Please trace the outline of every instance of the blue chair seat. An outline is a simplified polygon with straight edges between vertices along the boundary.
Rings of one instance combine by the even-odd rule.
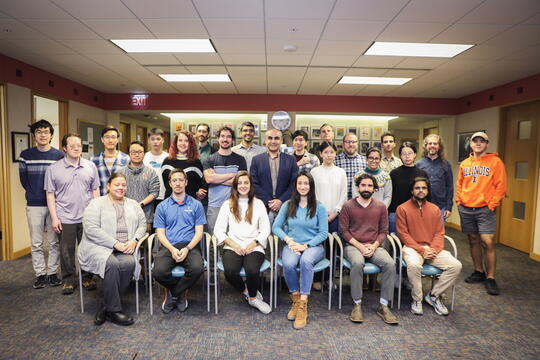
[[[184,267],[180,266],[177,266],[173,268],[171,272],[173,278],[174,277],[179,278],[185,276],[185,271]],[[207,264],[206,260],[204,260],[204,268],[206,268]]]
[[[434,266],[429,264],[423,264],[421,272],[422,275],[427,276],[434,276],[442,274],[442,270],[437,267]],[[402,266],[405,267],[407,266],[405,261],[403,259],[402,261]]]
[[[260,269],[260,273],[262,273],[269,269],[271,264],[267,259],[264,259],[263,263],[261,265]],[[217,264],[217,268],[222,272],[224,272],[224,268],[222,260],[220,259]],[[241,277],[245,277],[246,275],[244,267],[242,267],[239,274],[240,274]]]
[[[366,262],[364,265],[364,274],[376,274],[381,272],[381,269],[376,265],[370,262]],[[351,264],[347,259],[343,258],[343,266],[349,269],[351,268]]]
[[[328,259],[324,258],[316,264],[315,264],[314,268],[314,272],[319,272],[329,267],[330,266],[330,262]],[[282,260],[280,257],[277,261],[278,265],[282,267],[283,267]],[[298,272],[300,271],[300,267],[299,265],[296,267],[296,271]]]

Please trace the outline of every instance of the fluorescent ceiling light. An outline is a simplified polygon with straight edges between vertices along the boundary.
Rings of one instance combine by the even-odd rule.
[[[202,120],[206,119],[215,120],[222,120],[227,119],[227,120],[250,121],[254,121],[254,119],[261,121],[267,120],[268,116],[266,113],[262,114],[246,113],[159,113],[162,115],[173,119],[196,120]]]
[[[159,74],[159,76],[168,82],[230,82],[231,80],[228,74]]]
[[[118,39],[114,40],[109,40],[128,53],[214,53],[216,52],[212,44],[209,39]]]
[[[398,116],[369,115],[323,115],[301,114],[296,115],[297,122],[298,120],[307,121],[312,121],[310,120],[318,121],[320,120],[327,121],[331,120],[343,122],[352,121],[359,121],[363,120],[376,121],[387,121],[392,120],[398,118]]]
[[[363,55],[401,56],[426,57],[436,57],[451,58],[474,46],[475,45],[461,44],[447,44],[425,43],[386,42],[375,42]]]
[[[413,79],[411,78],[406,78],[384,77],[372,77],[350,76],[343,76],[337,84],[356,84],[379,85],[402,85]]]

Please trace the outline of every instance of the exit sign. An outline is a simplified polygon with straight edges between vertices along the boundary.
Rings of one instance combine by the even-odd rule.
[[[145,94],[135,94],[131,96],[131,105],[137,107],[146,107],[148,104],[148,99],[149,95]]]

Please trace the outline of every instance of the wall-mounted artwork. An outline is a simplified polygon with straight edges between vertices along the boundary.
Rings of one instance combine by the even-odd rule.
[[[310,127],[308,126],[301,126],[299,130],[301,130],[305,131],[308,135],[309,137],[310,131]]]
[[[319,139],[320,137],[320,129],[318,128],[312,127],[311,132],[311,139]]]
[[[382,135],[384,130],[383,127],[373,127],[372,130],[372,139],[375,140],[380,139],[381,135]]]
[[[336,127],[336,138],[341,139],[345,134],[345,127]]]
[[[197,126],[197,124],[190,124],[188,128],[189,128],[189,132],[193,134],[197,133],[196,132]]]
[[[358,136],[360,140],[370,140],[371,138],[371,128],[367,126],[364,126],[359,128],[359,134]]]
[[[351,133],[357,135],[357,128],[355,127],[348,127],[347,129],[347,133]]]
[[[12,148],[12,162],[19,162],[20,157],[20,153],[24,150],[28,149],[30,146],[30,133],[26,132],[11,132]]]
[[[376,147],[380,149],[382,149],[381,144],[381,142],[379,141],[372,141],[372,147]]]
[[[184,129],[184,123],[182,122],[179,122],[175,123],[175,130],[176,132],[180,131]]]
[[[339,153],[343,151],[343,141],[341,140],[337,140],[339,141],[335,141],[334,143],[338,151],[337,152]]]
[[[469,156],[472,151],[471,146],[470,148],[470,143],[472,135],[476,132],[479,131],[485,132],[485,130],[476,130],[478,131],[466,132],[458,133],[457,135],[458,139],[457,140],[457,159],[458,163],[459,163],[464,160]]]
[[[360,154],[365,155],[370,146],[371,143],[368,141],[364,141],[360,142],[359,150]]]

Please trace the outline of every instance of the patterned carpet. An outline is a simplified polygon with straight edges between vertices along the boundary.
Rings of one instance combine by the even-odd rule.
[[[154,315],[149,315],[147,295],[141,285],[141,312],[135,325],[125,328],[107,322],[99,328],[93,324],[93,316],[97,308],[100,292],[85,292],[86,313],[80,314],[78,291],[72,296],[62,296],[59,288],[32,289],[33,274],[29,257],[0,263],[0,359],[283,359],[287,358],[314,359],[540,359],[540,264],[529,259],[527,255],[501,245],[498,246],[498,280],[502,293],[499,297],[487,296],[482,284],[466,284],[462,279],[472,271],[467,244],[463,235],[449,228],[447,233],[457,241],[460,260],[465,264],[457,286],[455,311],[447,317],[437,316],[429,306],[424,305],[424,315],[419,317],[409,313],[410,296],[405,290],[401,311],[394,310],[401,323],[396,327],[385,325],[375,313],[379,294],[369,291],[364,296],[365,323],[353,324],[348,319],[351,308],[349,288],[345,285],[342,311],[337,309],[337,292],[332,310],[327,311],[327,296],[316,293],[311,297],[308,327],[297,332],[286,318],[288,304],[286,292],[282,290],[279,307],[270,315],[263,315],[247,305],[223,280],[219,314],[207,313],[205,296],[200,286],[190,293],[190,307],[186,313],[162,314],[159,309],[161,294],[155,294]],[[135,312],[134,285],[125,298],[128,310]]]

